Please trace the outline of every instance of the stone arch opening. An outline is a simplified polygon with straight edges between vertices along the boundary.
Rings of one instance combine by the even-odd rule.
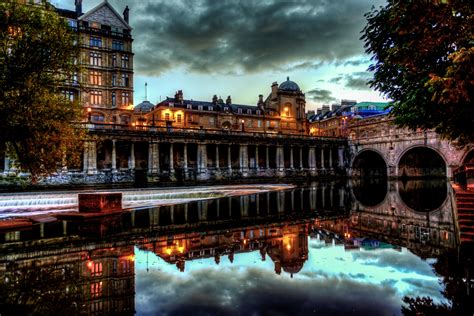
[[[355,158],[352,167],[352,177],[368,178],[387,178],[387,166],[384,159],[380,154],[375,151],[371,150],[365,150],[358,154]]]
[[[398,176],[406,178],[413,178],[420,177],[429,178],[427,177],[436,178],[444,178],[447,176],[446,171],[446,164],[443,158],[439,153],[432,149],[427,147],[414,147],[405,152],[400,159],[398,166]]]
[[[429,181],[420,179],[416,180],[401,181],[398,182],[398,192],[401,199],[405,204],[407,206],[413,210],[419,212],[431,212],[441,207],[447,198],[448,184],[446,180],[438,179],[429,180]]]
[[[471,149],[467,154],[463,160],[462,163],[465,164],[474,164],[474,149]]]

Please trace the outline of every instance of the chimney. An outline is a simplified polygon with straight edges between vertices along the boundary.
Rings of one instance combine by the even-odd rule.
[[[216,105],[218,100],[217,95],[213,95],[212,102],[215,106]]]
[[[126,22],[129,23],[129,8],[127,5],[123,12],[123,17]]]
[[[258,102],[258,104],[257,104],[260,109],[263,109],[264,107],[263,95],[261,94],[257,97],[259,97]]]
[[[80,17],[78,16],[82,15],[82,0],[75,0],[75,9],[77,17]]]
[[[317,113],[316,111],[317,115],[321,115],[322,113],[322,109],[317,109]]]
[[[231,96],[228,96],[226,100],[226,104],[229,105],[233,104],[232,103]]]
[[[175,100],[176,102],[183,103],[183,94],[182,90],[178,90],[175,95]]]
[[[272,99],[276,98],[277,96],[278,88],[278,84],[276,81],[272,83],[271,89]]]

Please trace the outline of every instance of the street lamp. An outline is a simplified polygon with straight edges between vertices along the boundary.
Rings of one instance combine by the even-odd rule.
[[[244,130],[244,122],[245,122],[243,118],[241,121],[242,129],[243,132]]]

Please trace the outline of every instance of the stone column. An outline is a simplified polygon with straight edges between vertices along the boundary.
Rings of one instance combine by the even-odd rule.
[[[130,150],[129,169],[134,170],[135,170],[135,155],[134,148],[134,144],[132,141],[131,145]]]
[[[94,141],[89,141],[85,143],[88,148],[87,152],[87,156],[85,153],[85,160],[87,160],[86,164],[84,165],[86,173],[89,174],[95,174],[97,171],[97,165],[96,146],[96,142]]]
[[[341,168],[345,167],[344,166],[343,152],[344,148],[343,147],[339,147],[338,150],[338,166]]]
[[[112,141],[112,158],[111,156],[112,164],[112,172],[116,172],[117,171],[116,160],[116,141],[114,138]]]
[[[184,143],[183,156],[184,164],[183,166],[185,174],[187,174],[188,169],[188,165],[187,148],[187,143]]]
[[[6,155],[5,154],[4,161],[4,173],[7,174],[8,174],[8,173],[10,169],[10,160],[8,156]]]
[[[290,149],[290,169],[294,169],[293,148],[293,146],[291,146]]]
[[[266,148],[266,169],[268,170],[270,168],[269,161],[269,145],[267,145]]]
[[[88,141],[85,141],[84,144],[83,162],[83,172],[88,173],[89,171],[89,145]],[[9,160],[8,162],[8,170],[9,168]]]
[[[324,162],[324,147],[322,147],[321,150],[321,169],[325,169]]]
[[[248,146],[246,145],[240,145],[239,157],[240,167],[241,172],[242,172],[245,174],[248,170]]]
[[[258,172],[259,169],[259,158],[258,149],[258,145],[256,145],[255,150],[255,167]]]
[[[228,169],[231,174],[232,171],[232,166],[231,149],[231,144],[228,145],[228,150],[227,159]]]
[[[331,146],[329,149],[329,169],[332,169],[332,152],[333,150]]]
[[[207,151],[206,144],[198,144],[198,168],[199,172],[204,173],[208,172],[207,171]]]
[[[299,162],[300,168],[302,171],[303,167],[303,149],[300,145],[299,152]]]
[[[174,156],[173,147],[174,149],[173,143],[170,143],[169,162],[169,166],[171,174],[172,173],[174,173]]]
[[[315,151],[315,147],[310,147],[308,153],[308,164],[311,171],[314,171],[316,168],[316,162]]]
[[[152,174],[153,172],[153,142],[151,141],[149,141],[148,156],[148,174]]]
[[[215,165],[216,169],[219,169],[220,168],[219,163],[219,147],[217,143],[216,146],[216,158],[215,156],[216,161]]]

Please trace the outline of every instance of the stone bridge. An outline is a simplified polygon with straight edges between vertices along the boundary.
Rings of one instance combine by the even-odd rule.
[[[346,162],[349,176],[374,176],[387,175],[391,177],[418,177],[422,176],[435,177],[452,177],[452,171],[462,164],[474,159],[474,143],[462,147],[446,140],[441,139],[438,134],[431,131],[416,131],[398,128],[393,124],[393,120],[384,115],[360,120],[348,126],[347,134],[349,138],[349,154]]]

